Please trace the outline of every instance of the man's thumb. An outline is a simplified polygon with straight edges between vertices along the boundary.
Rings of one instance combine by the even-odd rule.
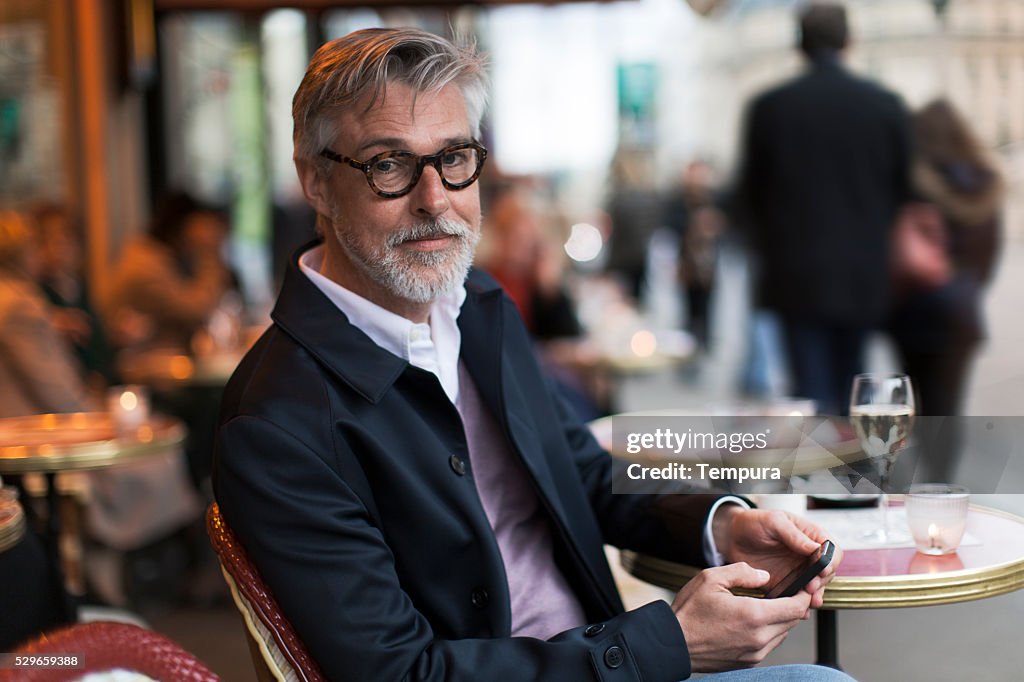
[[[767,584],[771,575],[766,571],[753,568],[744,561],[712,569],[721,586],[728,588],[746,588],[750,589],[762,587]]]

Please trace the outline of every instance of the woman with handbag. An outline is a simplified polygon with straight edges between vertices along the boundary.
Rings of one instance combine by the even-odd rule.
[[[1004,184],[996,164],[949,101],[939,99],[925,106],[912,117],[916,156],[912,172],[912,185],[917,201],[903,208],[893,232],[893,272],[895,301],[888,325],[905,371],[913,377],[919,394],[919,416],[956,416],[961,412],[971,364],[986,333],[983,311],[983,292],[992,277],[999,247]],[[947,453],[926,452],[931,476],[949,479],[957,437],[950,438],[948,432],[933,442],[948,441]]]

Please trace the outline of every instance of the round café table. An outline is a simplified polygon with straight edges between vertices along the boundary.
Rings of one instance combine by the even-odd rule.
[[[1024,588],[1024,518],[971,504],[965,532],[978,540],[980,544],[962,545],[956,553],[942,556],[927,556],[909,547],[847,550],[833,580],[825,589],[823,606],[816,614],[817,640],[817,663],[838,668],[837,611],[841,609],[877,609],[940,605],[971,601],[1001,595]],[[623,550],[621,561],[626,570],[639,579],[672,590],[678,590],[701,569]],[[894,501],[891,506],[901,506],[902,502]]]
[[[0,474],[53,473],[104,468],[162,451],[182,444],[185,436],[185,429],[178,420],[160,415],[153,415],[131,429],[118,429],[109,413],[101,412],[86,413],[46,414],[0,419]]]
[[[59,496],[56,483],[57,473],[101,469],[162,453],[183,443],[187,432],[180,421],[166,416],[153,415],[131,429],[119,429],[108,413],[70,413],[33,415],[0,419],[0,475],[42,474],[45,481],[46,520],[45,533],[49,550],[58,574],[57,590],[64,591],[64,577],[61,569]],[[80,546],[80,538],[72,538],[76,547]]]

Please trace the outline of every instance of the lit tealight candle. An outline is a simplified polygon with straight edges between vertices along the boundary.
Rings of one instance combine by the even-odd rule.
[[[905,501],[908,524],[917,550],[925,554],[940,555],[955,552],[960,544],[966,525],[969,501],[969,494],[965,487],[946,484],[914,484],[908,493]]]

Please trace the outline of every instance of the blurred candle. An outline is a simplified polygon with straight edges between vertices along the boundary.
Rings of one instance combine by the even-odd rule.
[[[654,334],[647,330],[639,330],[632,336],[630,344],[632,352],[639,357],[649,357],[653,355],[657,347],[657,340]]]
[[[149,399],[144,388],[136,385],[110,387],[108,394],[108,408],[116,429],[120,432],[131,431],[136,429],[147,421],[149,414]]]

